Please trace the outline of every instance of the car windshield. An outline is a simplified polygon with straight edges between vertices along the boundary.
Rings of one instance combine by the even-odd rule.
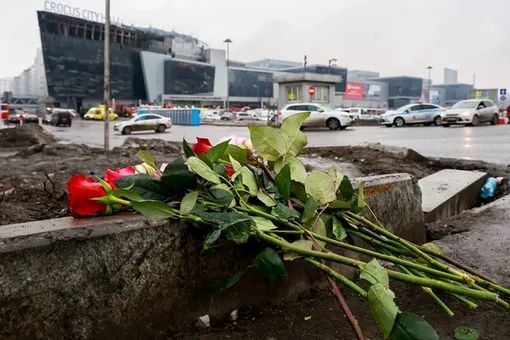
[[[396,111],[398,112],[402,112],[407,110],[410,109],[416,105],[417,104],[410,104],[403,106],[397,109]]]
[[[457,103],[452,106],[452,109],[473,109],[477,107],[479,103],[478,101],[462,101]]]
[[[89,109],[87,113],[88,114],[96,114],[96,109]]]

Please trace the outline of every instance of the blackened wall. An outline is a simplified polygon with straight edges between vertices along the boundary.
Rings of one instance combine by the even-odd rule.
[[[56,98],[69,97],[85,97],[102,98],[104,89],[104,47],[102,42],[82,39],[78,38],[47,33],[41,33],[42,48],[49,95]],[[111,96],[117,99],[146,99],[141,63],[138,49],[113,43],[110,48]]]

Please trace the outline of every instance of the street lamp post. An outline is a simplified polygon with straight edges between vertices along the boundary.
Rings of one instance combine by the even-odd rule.
[[[109,150],[109,113],[110,91],[110,0],[105,0],[105,14],[104,47],[104,143],[105,151],[108,152]]]
[[[227,111],[229,111],[229,87],[230,89],[229,82],[229,66],[230,62],[229,55],[229,47],[232,42],[234,42],[230,39],[228,38],[223,42],[227,44],[227,102],[226,100]]]
[[[429,95],[428,101],[430,101],[430,97],[431,83],[431,74],[432,66],[428,66],[426,69],[428,70],[428,97]]]
[[[328,62],[328,73],[331,73],[331,67],[333,62],[337,62],[337,59],[335,58],[331,59]]]

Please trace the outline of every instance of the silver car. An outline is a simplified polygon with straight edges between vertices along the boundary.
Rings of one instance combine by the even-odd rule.
[[[452,106],[452,108],[442,113],[442,123],[444,127],[448,127],[451,125],[460,124],[470,126],[475,126],[481,123],[490,123],[494,125],[498,124],[498,114],[499,110],[497,106],[493,101],[486,99],[474,99],[470,100],[464,100],[459,102]]]
[[[131,132],[142,131],[148,131],[152,130],[158,133],[163,133],[166,129],[170,129],[172,126],[172,121],[170,118],[161,116],[156,114],[142,114],[135,117],[127,121],[115,124],[114,129],[116,131],[118,131],[125,135],[131,134]]]

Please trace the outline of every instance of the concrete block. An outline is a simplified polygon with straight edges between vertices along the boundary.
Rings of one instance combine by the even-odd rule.
[[[252,241],[242,247],[223,240],[213,254],[205,257],[201,255],[204,234],[198,228],[180,221],[167,220],[151,222],[136,214],[122,214],[107,217],[83,219],[65,218],[0,227],[0,339],[167,339],[169,335],[193,327],[198,317],[209,314],[212,326],[227,320],[231,312],[245,305],[291,301],[327,286],[323,274],[301,260],[284,263],[290,277],[270,282],[254,268],[247,270],[245,277],[235,286],[223,293],[216,295],[216,287],[227,278],[250,267],[253,258],[266,246],[257,241]],[[404,174],[364,178],[366,200],[385,227],[419,244],[425,237],[419,187],[411,176]],[[356,269],[338,266],[343,274],[351,278],[358,276]],[[357,258],[361,258],[352,253],[341,252]],[[366,210],[365,216],[372,218]]]
[[[426,222],[428,223],[448,218],[458,214],[467,209],[471,208],[478,200],[480,189],[488,177],[488,173],[446,169],[433,174],[422,179],[418,182],[423,194],[423,204],[422,206]]]

